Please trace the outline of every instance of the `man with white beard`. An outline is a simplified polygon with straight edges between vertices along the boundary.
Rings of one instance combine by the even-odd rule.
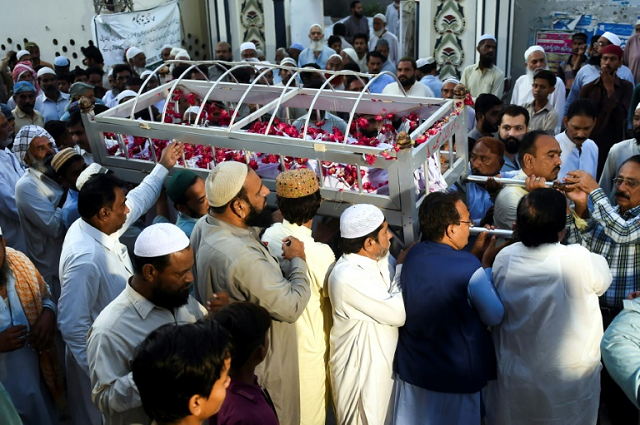
[[[397,60],[399,59],[398,52],[398,38],[393,34],[387,30],[386,18],[384,14],[378,13],[373,17],[373,34],[369,41],[369,51],[376,50],[378,40],[383,39],[389,42],[389,47],[388,60],[395,65]]]
[[[336,54],[334,50],[328,47],[324,44],[323,37],[324,37],[323,28],[320,24],[313,24],[310,28],[309,33],[310,43],[309,47],[303,50],[298,57],[298,66],[301,67],[309,63],[316,63],[321,69],[325,69],[327,61],[331,55]]]
[[[547,62],[546,53],[542,47],[536,45],[528,48],[525,52],[526,74],[518,78],[514,86],[511,103],[522,106],[533,101],[533,93],[532,91],[533,77],[537,70],[543,69],[548,70],[549,68]],[[559,77],[556,77],[556,82],[555,91],[549,95],[548,101],[558,114],[558,124],[554,133],[560,133],[565,109],[566,91],[564,83]]]

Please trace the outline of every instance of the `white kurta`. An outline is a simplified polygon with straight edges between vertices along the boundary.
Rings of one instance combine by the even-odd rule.
[[[24,170],[13,152],[5,148],[0,150],[0,227],[6,240],[7,245],[26,254],[26,246],[20,223],[19,214],[15,198],[15,187],[17,182],[24,173]]]
[[[404,324],[406,317],[399,280],[394,278],[390,263],[396,263],[391,256],[377,262],[357,254],[345,254],[337,262],[328,279],[328,288],[333,310],[333,325],[330,338],[330,369],[337,424],[383,424],[391,421],[393,400],[392,395],[394,382],[393,361],[398,338],[398,328]],[[400,271],[399,267],[395,274],[399,277]]]
[[[408,96],[423,97],[435,97],[433,91],[428,87],[416,81],[406,93]],[[404,95],[398,82],[389,84],[383,89],[382,94],[399,95],[405,96]]]
[[[514,85],[511,101],[511,104],[522,106],[527,103],[533,102],[532,79],[528,75],[520,76]],[[548,98],[549,102],[554,108],[558,114],[558,124],[556,127],[555,134],[560,133],[565,111],[566,89],[563,81],[558,77],[556,77],[556,83],[554,92]]]
[[[335,260],[333,252],[328,245],[317,242],[313,239],[311,229],[303,226],[295,225],[284,219],[284,223],[276,223],[265,231],[262,237],[262,241],[267,242],[269,250],[279,261],[285,275],[290,275],[290,262],[282,258],[282,239],[289,236],[295,237],[304,243],[311,293],[309,301],[303,313],[295,323],[297,334],[300,384],[301,424],[316,424],[321,425],[325,424],[326,406],[326,371],[325,356],[327,349],[324,327],[325,319],[322,308],[329,302],[323,294],[323,286],[328,269]]]
[[[376,45],[379,39],[385,39],[389,44],[389,48],[388,59],[391,63],[396,64],[400,58],[398,55],[398,38],[391,32],[387,30],[381,37],[374,35],[370,38],[369,45],[369,51],[373,51],[376,50]]]
[[[493,280],[505,310],[503,322],[494,328],[493,337],[498,367],[497,380],[488,383],[486,400],[486,423],[493,425],[537,424],[582,425],[596,424],[600,391],[600,342],[603,335],[603,328],[598,297],[604,293],[613,279],[605,258],[577,245],[546,244],[533,248],[527,248],[521,242],[507,247],[497,255],[493,268]]]

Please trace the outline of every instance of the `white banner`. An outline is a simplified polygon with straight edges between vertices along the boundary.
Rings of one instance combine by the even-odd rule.
[[[113,14],[98,15],[93,18],[92,27],[95,43],[103,55],[105,65],[110,66],[124,62],[124,53],[127,48],[134,46],[138,47],[144,52],[147,59],[147,66],[161,62],[160,52],[163,45],[168,44],[179,48],[181,41],[180,13],[178,3],[174,3],[143,11]]]

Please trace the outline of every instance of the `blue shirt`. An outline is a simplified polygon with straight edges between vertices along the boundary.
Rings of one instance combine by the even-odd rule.
[[[391,61],[387,59],[388,60],[384,62],[381,69],[381,72],[386,71],[388,71],[394,74],[394,76],[397,72],[397,68],[396,67]]]
[[[517,160],[517,155],[516,157],[514,161],[513,161],[508,157],[504,154],[504,161],[505,161],[501,170],[502,177],[505,177],[505,173],[508,172],[516,172],[520,170],[520,167]]]
[[[369,87],[369,91],[372,93],[378,94],[382,93],[382,91],[388,84],[397,82],[394,78],[388,75],[382,75],[376,79]],[[376,77],[373,74],[371,78]]]
[[[430,88],[433,92],[435,97],[442,98],[441,91],[443,85],[441,81],[437,77],[433,75],[425,75],[419,82]]]
[[[52,120],[59,120],[66,113],[66,107],[69,102],[69,94],[59,92],[59,97],[57,101],[52,100],[42,93],[36,98],[34,109],[41,113],[45,123]]]
[[[315,63],[322,69],[326,69],[326,64],[330,56],[337,53],[334,50],[326,46],[325,45],[317,58],[316,58],[313,51],[309,48],[304,49],[300,54],[298,60],[298,65],[301,69],[305,64],[311,63]]]
[[[581,68],[577,74],[572,85],[565,104],[565,116],[568,111],[568,109],[572,102],[579,98],[581,89],[587,84],[597,79],[601,75],[600,67],[596,67],[595,65],[586,65]],[[634,78],[632,73],[628,67],[623,65],[616,71],[619,78],[627,80],[635,87]]]

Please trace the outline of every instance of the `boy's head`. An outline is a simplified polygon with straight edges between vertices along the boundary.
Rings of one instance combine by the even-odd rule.
[[[231,368],[235,371],[239,370],[251,360],[254,367],[263,361],[266,355],[269,342],[267,338],[267,332],[271,325],[271,317],[266,309],[258,305],[248,302],[236,302],[228,305],[219,310],[215,315],[215,320],[229,332],[233,345],[233,358],[231,364]]]
[[[556,83],[556,77],[552,71],[546,70],[541,70],[536,72],[533,78],[533,82],[532,87],[534,100],[543,101],[548,99],[548,96],[554,92]]]
[[[213,320],[202,320],[196,323],[178,326],[172,324],[163,326],[152,332],[138,348],[132,363],[133,380],[139,391],[143,407],[148,416],[159,424],[174,423],[180,421],[189,416],[193,416],[202,421],[217,413],[222,405],[230,380],[228,373],[231,359],[229,333]]]

